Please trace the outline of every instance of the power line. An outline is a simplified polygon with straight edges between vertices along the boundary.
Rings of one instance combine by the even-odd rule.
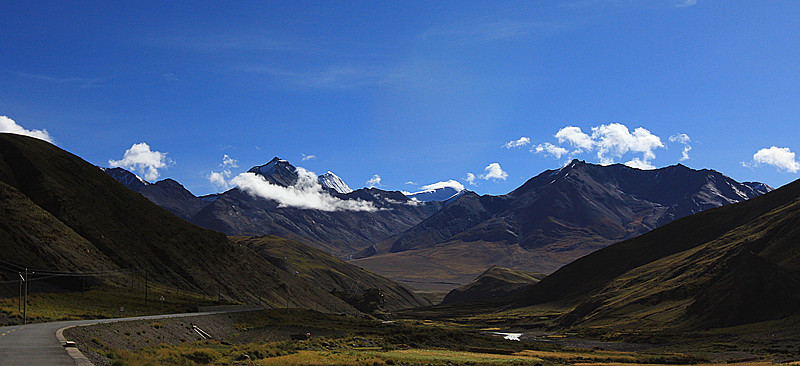
[[[22,265],[17,264],[3,260],[0,260],[0,269],[4,269],[9,271],[16,272],[24,271],[26,267],[28,270],[43,274],[65,276],[99,276],[111,274],[129,274],[133,272],[141,272],[142,270],[134,268],[127,268],[110,270],[89,272],[67,271],[61,271],[27,267]]]

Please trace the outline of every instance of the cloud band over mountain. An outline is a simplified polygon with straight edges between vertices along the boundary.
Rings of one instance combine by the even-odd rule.
[[[149,145],[143,142],[132,145],[124,154],[122,160],[109,160],[110,167],[121,167],[137,171],[144,175],[146,180],[153,181],[159,178],[160,174],[159,169],[166,168],[170,162],[167,157],[167,154],[157,151],[152,151]]]
[[[298,166],[296,170],[298,177],[297,182],[293,185],[285,187],[271,183],[257,174],[248,172],[240,174],[232,179],[230,183],[235,186],[253,196],[277,201],[280,207],[293,207],[326,211],[364,211],[371,212],[379,210],[372,203],[361,200],[343,200],[332,196],[323,190],[318,183],[316,174]]]
[[[631,132],[627,126],[619,123],[610,123],[591,127],[591,134],[586,133],[578,126],[567,126],[559,130],[554,136],[562,147],[549,142],[545,142],[532,147],[531,152],[561,159],[564,155],[570,158],[585,152],[594,152],[601,164],[606,165],[613,164],[619,159],[630,153],[635,154],[641,154],[641,157],[635,157],[625,163],[625,165],[640,169],[656,169],[651,162],[656,157],[655,150],[666,147],[659,137],[643,127],[636,128]],[[677,142],[684,145],[683,160],[688,159],[688,152],[691,148],[688,144],[690,140],[687,134],[679,134],[670,138],[670,142]]]

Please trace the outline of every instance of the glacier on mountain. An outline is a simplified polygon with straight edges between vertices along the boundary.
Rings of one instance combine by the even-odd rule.
[[[331,189],[341,194],[347,194],[353,192],[353,190],[338,176],[332,172],[329,171],[324,174],[320,175],[317,179],[319,183],[322,187],[327,189]]]

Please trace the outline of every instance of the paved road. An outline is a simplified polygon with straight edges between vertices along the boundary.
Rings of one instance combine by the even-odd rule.
[[[231,312],[245,311],[247,310],[229,310],[227,311],[201,312],[192,313],[174,314],[111,319],[66,321],[45,323],[0,327],[0,366],[11,365],[66,365],[75,366],[76,364],[56,337],[56,331],[64,327],[123,321],[206,315]]]

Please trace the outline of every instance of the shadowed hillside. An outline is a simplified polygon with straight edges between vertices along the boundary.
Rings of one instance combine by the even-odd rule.
[[[786,317],[796,313],[800,307],[800,180],[774,191],[747,201],[710,210],[684,218],[636,238],[615,244],[579,259],[522,291],[516,297],[516,305],[523,306],[555,302],[575,305],[575,309],[558,319],[562,325],[586,327],[603,326],[618,326],[647,328],[678,327],[720,327]]]
[[[3,262],[13,266],[65,271],[95,271],[119,269],[146,271],[152,282],[200,293],[215,292],[228,299],[270,306],[296,306],[342,312],[355,312],[352,307],[307,279],[298,277],[270,263],[245,246],[231,241],[223,234],[197,227],[181,219],[121,184],[98,168],[44,141],[18,135],[0,134],[0,209],[4,214],[0,219],[0,233]]]
[[[493,266],[467,285],[454,289],[447,294],[441,304],[452,304],[476,301],[483,301],[488,299],[505,297],[513,294],[520,289],[526,286],[537,283],[547,275],[539,273],[531,273],[495,266]]]

